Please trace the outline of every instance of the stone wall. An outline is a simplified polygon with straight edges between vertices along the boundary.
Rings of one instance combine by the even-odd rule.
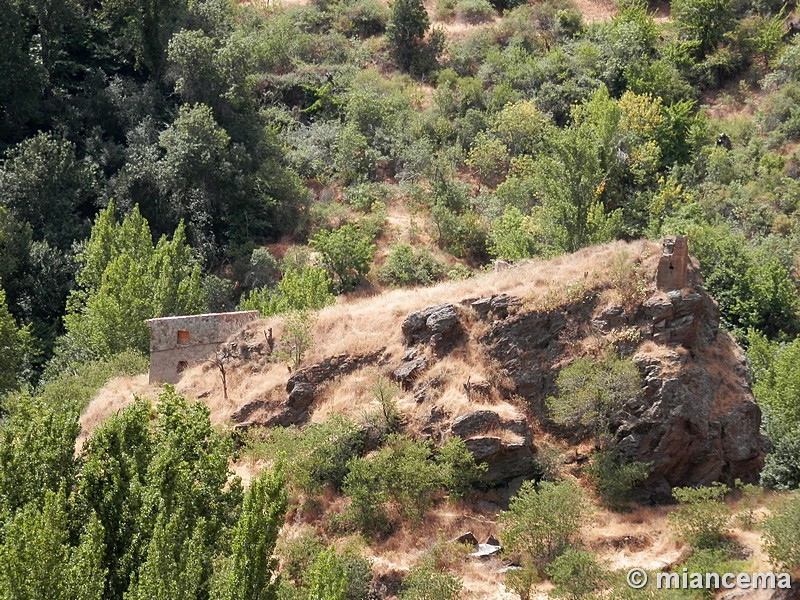
[[[259,318],[258,311],[242,311],[240,312],[216,313],[159,318],[146,321],[151,331],[150,350],[150,367],[149,378],[150,382],[176,383],[184,369],[207,359],[232,335],[244,328],[247,324]]]
[[[663,291],[680,290],[687,287],[688,257],[688,248],[686,236],[676,236],[672,238],[666,238],[663,243],[662,255],[659,261],[656,278],[656,286],[658,290]]]

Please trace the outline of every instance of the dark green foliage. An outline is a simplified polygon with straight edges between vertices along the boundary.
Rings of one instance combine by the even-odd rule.
[[[777,567],[783,570],[788,571],[795,569],[800,563],[800,494],[796,492],[777,505],[771,516],[763,523],[764,535],[764,547],[772,563]]]
[[[583,502],[580,491],[573,482],[567,481],[556,483],[542,481],[537,484],[527,480],[510,502],[508,510],[500,513],[500,520],[503,544],[510,553],[524,560],[530,560],[540,570],[556,558],[575,541],[584,515]]]
[[[583,550],[567,549],[564,553],[558,556],[547,568],[548,575],[555,586],[554,595],[558,597],[564,597],[573,600],[577,600],[581,598],[594,596],[604,585],[604,571],[593,553]]]
[[[577,429],[583,433],[600,438],[608,435],[612,418],[628,401],[637,398],[641,390],[641,376],[631,359],[616,356],[613,350],[609,349],[600,358],[584,357],[577,359],[559,372],[556,382],[559,391],[558,396],[547,398],[546,402],[550,412],[550,418],[558,424]]]
[[[392,49],[393,55],[398,65],[402,70],[409,70],[422,46],[423,39],[429,28],[430,24],[429,18],[421,0],[393,0],[391,7],[391,14],[388,22],[386,35]]]
[[[97,166],[90,161],[77,159],[75,145],[51,135],[40,134],[22,143],[9,153],[8,159],[0,171],[0,204],[7,208],[20,221],[30,224],[34,240],[47,242],[63,251],[68,250],[73,240],[81,239],[88,234],[91,219],[95,211],[98,175]]]
[[[612,449],[597,452],[593,455],[591,464],[586,469],[589,478],[606,506],[618,509],[623,507],[627,498],[637,485],[645,481],[649,473],[649,464],[639,462],[629,462],[619,452]]]
[[[391,249],[378,273],[379,279],[385,283],[397,285],[426,285],[441,279],[444,273],[444,267],[427,250],[415,251],[409,244],[396,244]]]

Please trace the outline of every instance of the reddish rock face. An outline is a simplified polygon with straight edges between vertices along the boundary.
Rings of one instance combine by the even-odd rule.
[[[568,344],[588,333],[611,334],[621,330],[636,331],[639,341],[619,350],[632,356],[642,375],[644,388],[640,397],[626,404],[610,432],[621,450],[631,459],[651,463],[651,474],[641,499],[661,500],[669,497],[671,487],[706,484],[716,480],[731,483],[738,478],[748,482],[757,482],[766,449],[766,441],[760,433],[761,412],[752,395],[743,354],[731,337],[719,328],[719,313],[715,303],[690,273],[680,289],[656,292],[641,304],[626,308],[619,306],[604,308],[595,306],[596,299],[589,296],[578,303],[545,313],[519,312],[508,318],[494,321],[491,330],[480,340],[490,356],[499,362],[516,387],[510,391],[526,398],[533,415],[544,424],[549,423],[544,398],[555,393],[555,378],[564,361]]]

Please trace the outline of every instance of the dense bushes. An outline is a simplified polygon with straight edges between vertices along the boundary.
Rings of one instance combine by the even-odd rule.
[[[427,250],[415,251],[409,244],[397,244],[391,248],[378,274],[380,281],[396,285],[426,285],[441,279],[444,273],[444,267]]]
[[[377,452],[366,457],[353,459],[347,466],[348,471],[342,487],[343,491],[350,499],[349,517],[357,527],[367,532],[385,532],[400,518],[419,523],[436,495],[451,489],[457,494],[463,494],[470,484],[479,478],[480,473],[470,453],[458,438],[452,438],[444,448],[431,460],[432,450],[427,442],[417,442],[403,435],[393,434],[388,437],[385,445]]]

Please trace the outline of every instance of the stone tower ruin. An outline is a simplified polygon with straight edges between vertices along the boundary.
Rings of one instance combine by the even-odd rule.
[[[687,286],[688,264],[688,248],[686,236],[676,236],[664,239],[662,253],[658,265],[656,277],[656,286],[658,290],[663,291],[679,290]]]
[[[191,365],[199,363],[209,358],[229,337],[242,329],[249,323],[259,318],[258,311],[241,311],[237,312],[216,313],[158,318],[146,320],[151,332],[150,347],[150,361],[149,382],[177,383],[181,376],[182,371]]]

